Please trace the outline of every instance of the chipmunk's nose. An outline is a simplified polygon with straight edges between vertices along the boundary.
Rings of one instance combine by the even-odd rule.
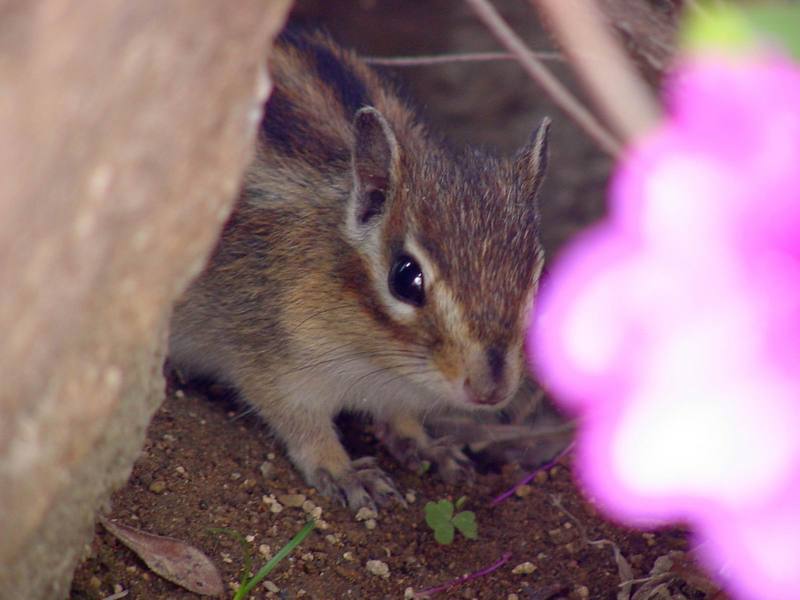
[[[489,406],[494,405],[501,401],[503,398],[496,387],[486,390],[474,387],[469,377],[464,381],[464,392],[468,402],[472,404],[487,405]]]
[[[485,405],[494,405],[504,400],[506,395],[506,384],[505,380],[506,362],[505,352],[501,347],[491,346],[483,352],[475,353],[467,366],[467,375],[464,381],[464,393],[469,403]]]

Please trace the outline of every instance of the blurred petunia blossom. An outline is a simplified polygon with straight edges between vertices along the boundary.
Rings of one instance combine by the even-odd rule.
[[[575,466],[587,491],[612,517],[640,527],[679,520],[693,525],[701,556],[739,598],[780,600],[800,597],[800,67],[776,52],[763,51],[747,55],[703,54],[687,57],[667,85],[667,116],[659,128],[629,150],[612,181],[607,218],[574,242],[555,262],[527,340],[537,373],[565,407],[581,418]]]

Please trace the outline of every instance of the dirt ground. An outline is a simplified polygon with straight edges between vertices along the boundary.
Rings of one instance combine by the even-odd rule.
[[[375,455],[406,497],[407,505],[382,510],[373,529],[355,519],[349,511],[307,487],[289,464],[264,424],[218,386],[179,386],[171,376],[164,403],[150,426],[147,443],[126,487],[112,496],[109,516],[117,522],[189,542],[206,553],[221,571],[230,597],[245,560],[240,542],[211,529],[224,528],[247,538],[257,568],[286,543],[309,518],[300,506],[273,513],[271,497],[301,494],[320,508],[328,528],[318,529],[254,591],[253,598],[363,599],[404,597],[408,587],[418,592],[490,566],[509,554],[508,560],[493,572],[438,594],[440,598],[525,599],[617,599],[623,579],[648,577],[658,558],[688,550],[687,535],[683,531],[633,532],[604,521],[582,497],[571,476],[569,456],[537,474],[530,485],[492,509],[489,502],[529,473],[513,464],[480,474],[472,486],[446,486],[434,474],[403,472],[378,445],[369,425],[349,418],[342,423],[343,438],[352,456]],[[395,70],[430,123],[457,145],[471,142],[507,154],[522,144],[543,115],[554,116],[551,167],[543,202],[545,244],[552,256],[566,239],[601,215],[610,164],[541,94],[512,63],[480,63]],[[342,41],[368,55],[389,56],[498,49],[462,3],[454,0],[375,0],[324,2],[301,2],[294,15],[322,23]],[[136,555],[100,526],[75,577],[70,598],[98,600],[125,591],[134,599],[175,599],[199,597],[153,574]],[[450,546],[437,545],[423,515],[426,501],[467,496],[465,508],[476,513],[478,540],[459,538]],[[635,596],[639,583],[624,598],[696,599],[711,597],[702,579],[685,573],[663,579],[663,591]],[[526,1],[508,0],[497,4],[535,49],[551,48]],[[369,560],[382,560],[389,569],[386,578],[367,571]],[[630,564],[631,574],[620,573],[620,564]],[[568,78],[563,66],[556,64],[557,72]]]

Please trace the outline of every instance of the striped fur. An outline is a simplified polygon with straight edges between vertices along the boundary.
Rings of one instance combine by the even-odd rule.
[[[177,306],[173,317],[170,352],[177,366],[230,381],[258,409],[286,444],[288,452],[309,482],[331,493],[342,493],[354,508],[377,494],[361,476],[361,491],[345,484],[357,474],[337,440],[331,419],[343,407],[368,412],[389,423],[402,421],[406,433],[410,417],[449,404],[502,403],[516,391],[522,371],[523,327],[536,287],[543,258],[538,238],[539,219],[536,196],[544,172],[546,128],[513,160],[502,160],[471,151],[455,157],[433,138],[383,77],[321,33],[289,32],[280,37],[270,64],[275,87],[266,107],[255,159],[247,174],[240,198],[208,266]],[[400,252],[411,253],[423,267],[427,302],[419,309],[393,298],[387,283],[392,262]],[[364,153],[363,174],[354,150],[359,146]],[[353,126],[358,113],[366,124],[360,130]],[[361,205],[363,218],[353,220],[353,210]],[[429,443],[419,427],[416,443]],[[375,207],[357,204],[378,199]]]

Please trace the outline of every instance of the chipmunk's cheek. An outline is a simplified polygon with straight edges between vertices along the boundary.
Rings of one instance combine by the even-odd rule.
[[[432,357],[432,361],[439,372],[446,381],[450,382],[454,382],[458,380],[463,380],[462,368],[462,362],[456,352],[439,351],[434,353]]]

